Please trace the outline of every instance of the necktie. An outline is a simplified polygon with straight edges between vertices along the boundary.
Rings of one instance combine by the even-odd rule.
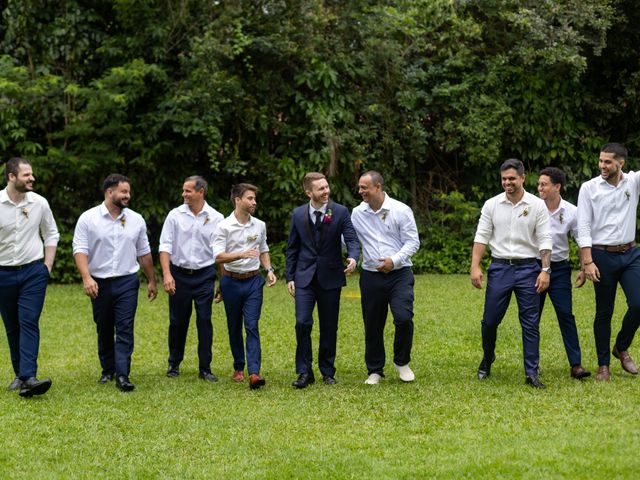
[[[322,211],[316,211],[314,212],[315,216],[315,224],[314,239],[317,245],[320,242],[321,222]]]

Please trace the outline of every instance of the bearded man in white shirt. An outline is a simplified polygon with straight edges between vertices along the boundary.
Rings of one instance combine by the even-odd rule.
[[[138,300],[139,280],[137,274],[141,264],[148,281],[148,298],[152,301],[156,298],[157,289],[152,257],[147,234],[146,224],[141,215],[127,208],[131,197],[130,179],[120,174],[111,174],[103,181],[104,202],[84,212],[77,221],[73,239],[73,251],[75,262],[82,279],[84,292],[91,299],[98,337],[98,353],[102,369],[99,383],[106,384],[115,377],[117,387],[123,391],[131,391],[136,387],[129,379],[131,361],[134,345],[134,321]]]
[[[628,351],[640,323],[640,252],[635,242],[637,209],[640,192],[640,173],[632,171],[622,172],[628,153],[623,144],[609,143],[602,147],[599,157],[600,175],[584,183],[581,187],[578,200],[578,243],[581,248],[583,267],[586,277],[594,283],[596,310],[594,325],[594,333],[599,367],[595,380],[606,381],[610,379],[610,353],[620,360],[622,368],[630,374],[636,375],[638,370]],[[611,325],[618,283],[625,293],[628,308],[612,349],[610,351]]]
[[[414,285],[411,257],[418,251],[420,244],[417,227],[411,207],[390,197],[384,190],[384,179],[378,171],[368,171],[361,176],[358,183],[358,190],[363,200],[352,212],[352,222],[362,246],[363,263],[360,278],[361,304],[365,330],[365,358],[368,374],[365,384],[374,385],[379,383],[384,376],[384,368],[386,360],[384,341],[384,330],[389,308],[394,318],[395,331],[393,348],[394,354],[394,366],[403,382],[411,382],[416,378],[410,366],[414,327],[413,317]]]
[[[482,342],[484,354],[477,372],[478,380],[489,378],[492,364],[495,360],[495,347],[498,327],[507,311],[512,293],[515,293],[522,332],[525,378],[525,383],[534,388],[546,388],[539,378],[539,324],[540,294],[548,288],[551,270],[550,266],[552,243],[547,206],[542,200],[525,191],[523,187],[525,179],[524,166],[520,160],[510,158],[500,166],[501,181],[504,192],[486,201],[482,209],[473,246],[471,265],[471,283],[478,289],[482,288],[483,276],[480,264],[488,244],[491,250],[492,262],[487,273],[488,277],[482,326]],[[536,260],[539,255],[541,264]]]
[[[44,394],[51,386],[51,379],[37,380],[37,359],[39,348],[39,321],[43,306],[49,277],[54,261],[59,235],[55,221],[48,203],[43,197],[33,192],[34,175],[30,163],[24,159],[16,157],[9,160],[5,167],[6,188],[0,191],[0,310],[6,330],[12,364],[16,377],[7,389],[19,391],[19,396],[26,397]]]
[[[217,226],[224,217],[206,202],[207,182],[200,176],[191,176],[185,179],[182,189],[183,205],[171,210],[165,220],[160,237],[159,256],[163,274],[163,287],[169,295],[169,326],[168,341],[169,351],[167,377],[174,378],[180,375],[179,366],[183,359],[189,324],[193,305],[195,309],[198,340],[199,378],[209,382],[217,382],[217,377],[211,372],[213,329],[211,318],[215,286],[216,272],[212,247],[217,231]]]

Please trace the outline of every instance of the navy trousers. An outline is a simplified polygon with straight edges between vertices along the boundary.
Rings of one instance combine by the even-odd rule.
[[[620,352],[628,349],[640,324],[640,249],[633,248],[623,253],[614,253],[596,249],[592,249],[592,257],[600,272],[600,281],[594,283],[596,306],[596,313],[594,323],[594,333],[599,366],[610,364],[610,357],[611,320],[613,315],[616,294],[618,282],[620,284],[625,294],[628,309],[623,319],[621,328],[617,336],[615,344]]]
[[[312,344],[311,335],[313,324],[313,310],[317,304],[319,324],[319,337],[318,366],[322,375],[334,377],[336,372],[335,364],[338,322],[341,292],[342,288],[330,289],[323,289],[318,284],[316,275],[307,287],[302,288],[296,287],[295,294],[296,340],[297,340],[295,357],[296,373],[300,374],[312,372]]]
[[[37,375],[37,359],[39,348],[39,319],[43,307],[49,275],[47,267],[41,262],[37,262],[16,270],[0,270],[0,312],[5,326],[13,369],[16,376],[23,380]]]
[[[535,287],[535,283],[541,267],[535,261],[530,263],[518,265],[503,264],[495,262],[491,263],[487,273],[487,283],[483,318],[481,326],[484,358],[491,362],[494,357],[498,326],[503,319],[509,305],[512,293],[515,293],[522,332],[522,337],[525,375],[537,375],[539,363],[539,317],[540,299]]]
[[[555,310],[569,364],[572,366],[581,364],[581,352],[575,318],[572,312],[572,295],[571,268],[568,261],[561,261],[559,262],[551,262],[551,270],[550,285],[547,291],[543,292],[540,296],[540,318],[542,315],[545,300],[548,295]]]
[[[193,306],[195,307],[197,332],[198,336],[198,355],[200,372],[211,372],[213,331],[212,320],[212,304],[214,296],[216,273],[215,266],[213,265],[197,270],[190,274],[171,265],[171,273],[174,278],[176,289],[175,294],[169,296],[169,321],[168,343],[169,351],[168,364],[178,366],[183,360],[186,341]]]
[[[266,281],[260,274],[245,280],[239,280],[223,275],[219,282],[226,313],[230,346],[234,362],[234,370],[244,370],[245,364],[245,350],[242,329],[244,323],[246,338],[246,363],[248,374],[260,374],[261,364],[261,350],[259,330],[259,322],[263,300],[263,288]]]
[[[414,277],[410,266],[386,274],[362,270],[360,278],[361,301],[365,333],[365,361],[369,374],[376,373],[383,375],[386,358],[384,343],[384,330],[389,307],[392,314],[395,327],[394,344],[394,364],[401,366],[407,365],[410,361],[414,329],[413,316],[414,290]]]
[[[92,302],[94,320],[96,324],[98,340],[98,352],[103,374],[129,375],[132,355],[134,347],[134,320],[137,307],[140,282],[136,274],[106,279],[95,278],[99,288],[98,295]]]

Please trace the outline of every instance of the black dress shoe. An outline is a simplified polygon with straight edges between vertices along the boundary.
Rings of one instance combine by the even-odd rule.
[[[585,369],[580,365],[579,364],[571,367],[571,372],[570,374],[572,378],[578,379],[580,380],[590,376],[591,374],[592,373]]]
[[[22,380],[18,377],[17,376],[7,388],[7,390],[11,391],[20,390],[23,384]]]
[[[201,371],[199,374],[199,378],[210,382],[217,382],[218,378],[213,374],[211,372],[207,372]]]
[[[541,389],[543,389],[547,387],[542,383],[537,375],[530,375],[532,376],[527,376],[526,379],[525,383],[529,385],[534,388]]]
[[[484,356],[478,368],[477,375],[478,380],[484,380],[490,376],[491,366],[495,359],[495,355],[493,355],[492,359],[488,362]]]
[[[323,383],[326,385],[335,385],[337,382],[335,378],[335,377],[328,375],[323,375]]]
[[[131,391],[135,389],[135,384],[131,383],[128,377],[129,376],[121,375],[116,378],[116,386],[122,391]]]
[[[105,384],[113,380],[114,376],[113,374],[102,374],[99,380],[98,379],[98,383],[103,384]]]
[[[315,383],[315,378],[313,372],[307,372],[305,373],[301,373],[298,377],[292,384],[295,388],[301,389],[305,388],[309,385]]]
[[[179,365],[175,365],[169,364],[169,366],[166,375],[170,378],[174,378],[180,375],[179,369]]]
[[[22,385],[20,390],[19,395],[23,397],[31,397],[35,395],[41,395],[47,392],[51,386],[52,382],[48,378],[40,381],[35,377],[31,377],[26,380],[22,382]]]

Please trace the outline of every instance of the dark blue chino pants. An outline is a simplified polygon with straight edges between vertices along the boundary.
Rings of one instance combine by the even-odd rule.
[[[49,275],[47,267],[41,262],[37,262],[16,270],[0,270],[0,312],[5,326],[13,369],[16,376],[24,380],[37,375],[37,360],[39,349],[39,319],[43,307]]]
[[[296,353],[295,357],[296,373],[300,374],[312,372],[312,344],[311,335],[313,324],[313,309],[317,305],[319,325],[319,337],[318,366],[322,375],[334,377],[336,372],[335,365],[340,298],[342,288],[330,289],[324,289],[319,286],[316,275],[307,287],[300,288],[296,287],[295,293],[296,342]]]
[[[130,372],[131,358],[134,347],[134,320],[137,307],[140,282],[136,274],[104,279],[94,278],[98,284],[98,296],[92,300],[93,314],[98,336],[98,354],[102,369],[102,374],[112,374],[128,376]]]
[[[512,293],[515,293],[522,332],[523,353],[525,376],[537,375],[539,363],[539,317],[540,299],[535,287],[535,283],[540,271],[540,267],[537,262],[533,262],[519,265],[512,265],[492,262],[487,272],[487,281],[484,311],[481,327],[484,358],[490,361],[494,356],[498,327],[503,319],[509,305]]]
[[[220,280],[220,286],[226,313],[230,346],[234,362],[234,370],[244,370],[245,364],[245,350],[242,329],[244,323],[246,338],[246,362],[248,374],[259,374],[261,367],[261,348],[259,330],[259,322],[263,300],[263,289],[265,281],[261,274],[244,280],[234,279],[224,274]]]
[[[581,352],[575,318],[572,312],[572,296],[571,267],[567,260],[558,262],[551,262],[551,268],[550,285],[547,291],[543,292],[540,296],[540,316],[541,318],[546,296],[548,295],[555,310],[569,364],[572,366],[581,364]]]
[[[615,344],[620,352],[628,349],[640,324],[640,249],[633,248],[623,253],[614,253],[596,249],[592,249],[592,257],[600,273],[600,282],[594,282],[596,313],[594,323],[594,333],[599,366],[610,364],[610,347],[611,325],[618,282],[621,286],[625,295],[628,309],[623,319],[621,328],[617,336]]]
[[[402,367],[410,362],[414,329],[413,317],[414,289],[414,277],[410,266],[401,269],[392,271],[387,274],[362,270],[360,277],[361,303],[363,315],[365,334],[365,361],[369,374],[376,373],[383,375],[386,358],[384,343],[384,330],[389,307],[392,314],[395,327],[394,344],[394,363]]]
[[[169,296],[169,321],[168,343],[169,351],[168,364],[177,366],[183,361],[185,347],[193,306],[195,307],[197,332],[198,336],[198,355],[200,372],[211,372],[213,332],[212,319],[212,304],[214,296],[216,274],[216,270],[214,265],[197,270],[190,274],[171,265],[171,273],[175,282],[175,294]]]

